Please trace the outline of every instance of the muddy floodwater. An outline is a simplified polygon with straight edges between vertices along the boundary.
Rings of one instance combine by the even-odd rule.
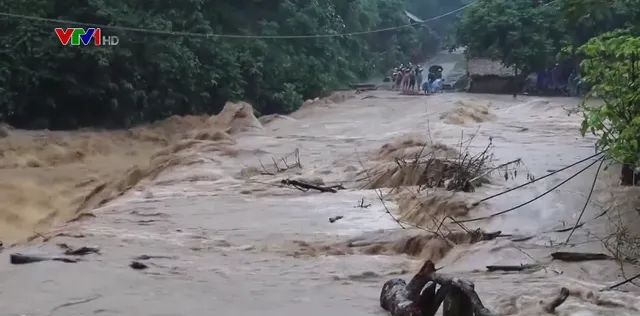
[[[56,227],[47,240],[4,250],[0,255],[0,300],[4,315],[226,315],[267,316],[388,315],[379,306],[380,287],[388,278],[410,278],[426,259],[433,259],[443,272],[472,280],[484,304],[501,315],[544,315],[539,304],[555,295],[561,287],[568,287],[573,295],[557,309],[557,315],[640,315],[639,288],[630,283],[612,291],[598,291],[640,272],[633,266],[613,260],[567,263],[551,260],[549,254],[556,251],[587,251],[608,253],[603,245],[614,227],[627,225],[640,230],[634,205],[638,192],[617,188],[616,166],[603,170],[581,222],[587,222],[576,230],[565,247],[568,231],[554,232],[574,225],[591,187],[597,164],[564,185],[532,203],[502,215],[464,224],[470,229],[499,230],[511,236],[473,244],[461,243],[452,248],[433,240],[410,250],[403,245],[407,235],[428,233],[411,225],[429,226],[430,217],[450,215],[463,219],[493,214],[534,198],[586,166],[591,160],[546,179],[472,207],[461,206],[527,181],[527,174],[539,177],[594,154],[594,138],[579,136],[580,118],[565,111],[576,106],[577,99],[498,96],[449,93],[426,96],[407,96],[391,91],[375,91],[310,102],[295,114],[257,119],[240,107],[226,124],[229,128],[216,137],[195,137],[201,141],[181,151],[178,160],[149,179],[92,212],[96,217]],[[383,204],[375,190],[360,190],[362,170],[392,156],[421,142],[454,149],[464,146],[470,152],[483,151],[491,139],[495,165],[522,157],[522,164],[513,167],[506,181],[503,172],[491,173],[489,182],[472,193],[431,192],[425,195],[417,212],[400,194],[382,188]],[[10,266],[9,253],[60,254],[57,244],[100,247],[100,253],[81,257],[78,263],[48,262]],[[279,184],[282,179],[299,179],[328,186],[342,184],[346,189],[333,193],[305,192]],[[486,272],[485,266],[497,264],[515,265],[539,263],[544,267],[531,272]],[[137,260],[149,266],[144,270],[130,269],[129,263],[142,254],[153,258]],[[605,216],[596,217],[607,207],[613,209]],[[403,230],[393,217],[406,221]],[[331,224],[329,217],[344,216]],[[460,229],[449,222],[448,229]]]

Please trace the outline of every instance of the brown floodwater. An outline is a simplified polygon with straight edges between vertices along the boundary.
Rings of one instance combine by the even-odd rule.
[[[425,259],[434,259],[443,272],[472,280],[484,304],[501,315],[543,316],[540,305],[566,286],[573,295],[557,309],[557,315],[640,315],[639,288],[630,283],[614,291],[598,291],[639,272],[637,268],[614,260],[571,263],[552,261],[549,256],[556,251],[616,252],[632,256],[635,248],[622,245],[611,246],[611,235],[624,229],[625,238],[632,240],[639,216],[637,189],[617,187],[617,166],[602,171],[580,226],[564,247],[569,232],[551,232],[573,226],[584,204],[597,169],[597,164],[541,199],[506,214],[465,224],[469,229],[500,230],[515,237],[452,246],[411,225],[432,228],[434,219],[448,215],[466,218],[484,216],[510,208],[538,196],[587,165],[589,161],[523,188],[469,208],[474,201],[527,181],[527,174],[538,177],[594,154],[594,138],[579,136],[580,118],[564,110],[576,106],[578,99],[498,96],[449,93],[426,96],[406,96],[389,90],[358,94],[340,93],[328,99],[309,102],[293,115],[256,119],[247,105],[231,104],[217,118],[193,118],[170,133],[162,133],[163,125],[145,129],[144,137],[124,133],[114,142],[112,132],[100,132],[101,141],[75,146],[79,137],[69,131],[60,147],[95,152],[90,155],[71,155],[68,162],[48,163],[43,150],[22,149],[22,154],[5,155],[2,172],[30,183],[25,189],[1,188],[0,193],[10,196],[18,192],[24,196],[4,205],[2,227],[14,227],[2,235],[6,244],[37,232],[48,238],[4,250],[0,255],[1,302],[6,315],[168,315],[227,314],[272,316],[303,313],[307,315],[386,315],[379,305],[380,286],[389,278],[409,278]],[[489,181],[472,193],[455,193],[432,190],[413,194],[411,186],[397,192],[362,190],[361,174],[386,168],[395,159],[424,146],[440,150],[443,156],[463,148],[472,153],[483,151],[491,139],[494,165],[522,157],[522,165],[511,167],[507,181],[502,172],[491,173]],[[57,243],[99,247],[102,253],[84,256],[79,263],[46,262],[24,265],[9,265],[9,253],[60,254]],[[342,184],[347,188],[336,193],[305,192],[279,184],[282,179],[298,179],[326,185]],[[94,185],[82,186],[82,193],[68,189],[92,170],[96,182],[110,188],[83,205],[72,199],[94,189]],[[486,272],[485,265],[541,263],[545,268],[528,272],[506,273]],[[138,272],[127,265],[139,255],[162,256],[143,261],[149,268]],[[96,217],[61,225],[66,220],[90,209]],[[407,247],[408,235],[425,235],[421,242]],[[13,147],[26,132],[13,130]],[[454,70],[455,62],[445,61],[445,73]],[[461,230],[456,224],[446,224],[447,230]],[[106,144],[110,149],[98,150],[95,144]],[[384,186],[386,179],[378,179],[376,187]],[[125,184],[114,179],[126,174]],[[344,217],[332,223],[329,218],[337,216]],[[43,203],[33,196],[48,197]],[[405,222],[402,229],[394,218]]]

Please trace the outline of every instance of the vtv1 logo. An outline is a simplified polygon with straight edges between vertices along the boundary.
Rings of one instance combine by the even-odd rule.
[[[55,32],[62,45],[70,45],[72,46],[89,45],[93,38],[93,43],[95,46],[108,45],[117,45],[120,39],[116,36],[101,36],[101,28],[70,28],[64,29],[56,27]]]

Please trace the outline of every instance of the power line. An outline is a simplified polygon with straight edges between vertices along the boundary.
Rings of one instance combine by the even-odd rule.
[[[140,28],[120,26],[95,24],[83,22],[55,19],[0,12],[0,17],[12,18],[42,22],[80,26],[94,27],[104,29],[111,29],[132,32],[144,33],[161,35],[194,37],[217,38],[255,39],[294,39],[317,38],[327,38],[356,35],[360,35],[383,32],[405,28],[423,24],[440,19],[463,10],[475,4],[479,0],[475,0],[470,3],[459,8],[435,17],[430,18],[421,22],[416,22],[398,26],[372,30],[365,31],[330,34],[289,35],[250,35],[228,34],[198,33],[186,32],[168,31]]]
[[[605,160],[601,159],[599,165],[593,180],[589,193],[587,197],[584,205],[578,218],[566,240],[564,244],[565,247],[568,243],[575,230],[577,229],[580,222],[584,214],[586,209],[588,206],[592,195],[597,182],[598,176],[602,168],[602,166]]]
[[[474,207],[481,203],[494,198],[500,196],[518,189],[546,178],[556,174],[570,168],[596,157],[606,152],[601,150],[600,152],[580,160],[576,162],[562,168],[549,173],[539,178],[536,178],[532,180],[517,186],[511,188],[493,195],[486,197],[472,204]]]
[[[456,222],[461,223],[474,222],[487,219],[493,218],[500,215],[511,212],[522,207],[527,205],[539,199],[552,192],[569,181],[573,179],[592,166],[596,163],[606,158],[602,156],[595,160],[585,167],[566,179],[561,182],[550,189],[539,195],[534,198],[506,210],[495,213],[485,216],[468,219],[463,220],[459,220]]]

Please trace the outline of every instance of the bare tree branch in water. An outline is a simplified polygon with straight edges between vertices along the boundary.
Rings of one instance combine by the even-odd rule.
[[[263,170],[262,175],[275,175],[276,173],[280,173],[296,168],[302,168],[300,160],[299,149],[295,149],[294,152],[281,157],[277,160],[272,157],[273,162],[271,166],[273,167],[274,171],[270,171],[259,159],[259,162]],[[294,161],[293,163],[288,162],[288,159],[293,157]]]
[[[613,231],[607,236],[603,238],[588,232],[588,236],[592,237],[601,242],[604,247],[617,262],[620,268],[622,276],[625,278],[625,281],[621,282],[610,289],[629,283],[637,287],[640,286],[633,281],[639,276],[630,277],[626,277],[625,264],[632,264],[637,265],[640,261],[640,234],[631,230],[628,223],[629,219],[622,216],[621,212],[625,212],[617,205],[612,205],[599,215],[592,219],[593,220],[606,216]],[[617,201],[613,193],[611,193],[611,201]]]
[[[488,181],[487,177],[497,172],[504,176],[507,180],[517,177],[518,172],[517,168],[509,168],[513,166],[518,167],[522,162],[520,158],[493,167],[494,157],[492,153],[493,145],[492,137],[482,151],[474,154],[469,149],[477,134],[477,131],[466,140],[463,133],[455,149],[439,143],[434,143],[429,135],[427,142],[413,142],[421,144],[420,150],[413,154],[407,155],[403,154],[393,157],[394,165],[386,166],[386,169],[380,170],[367,177],[370,181],[363,185],[363,188],[376,189],[384,187],[393,189],[397,191],[402,187],[415,186],[418,192],[433,188],[444,188],[450,191],[457,192],[461,191],[466,192],[474,191],[476,186],[480,186]],[[384,181],[392,173],[394,181]]]
[[[365,204],[365,201],[364,196],[358,203],[355,207],[358,208],[368,208],[372,205],[369,203],[370,204]]]
[[[72,302],[68,302],[57,306],[52,309],[49,314],[49,316],[51,316],[58,310],[63,308],[87,303],[95,300],[103,296],[99,295],[96,295],[96,296],[76,301]]]
[[[323,193],[327,192],[332,193],[337,193],[337,190],[344,190],[345,188],[341,185],[336,185],[328,187],[312,184],[297,180],[284,179],[279,182],[283,185],[290,186],[304,192],[311,190],[315,190]]]
[[[447,236],[454,233],[443,221],[448,220],[457,225],[470,236],[474,233],[450,215],[445,213],[440,219],[425,211],[425,215],[432,221],[432,228],[428,228],[412,223],[407,223],[395,217],[386,206],[381,188],[389,188],[392,193],[409,192],[418,203],[412,208],[421,208],[425,206],[420,197],[421,193],[430,193],[426,190],[432,189],[443,188],[454,193],[461,191],[472,192],[475,186],[482,184],[491,173],[499,172],[509,179],[516,177],[518,170],[510,165],[519,166],[522,162],[518,159],[494,167],[492,163],[494,159],[492,153],[493,144],[491,138],[481,152],[474,154],[470,153],[470,147],[478,132],[477,130],[467,140],[462,133],[456,150],[441,144],[434,143],[429,132],[427,142],[407,140],[398,145],[391,145],[393,157],[383,158],[393,161],[394,165],[388,166],[383,163],[371,167],[365,165],[356,151],[358,161],[366,176],[367,181],[361,187],[365,189],[373,189],[387,212],[403,229],[405,225],[415,227],[436,235],[446,241],[451,241]],[[404,146],[412,146],[417,144],[421,146],[412,154],[399,154],[393,152],[403,150]],[[443,233],[441,229],[446,229],[449,233]]]

